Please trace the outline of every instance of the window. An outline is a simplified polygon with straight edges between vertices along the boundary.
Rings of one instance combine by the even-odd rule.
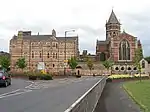
[[[40,59],[42,57],[41,50],[40,52],[40,57],[39,55]]]
[[[121,67],[121,70],[124,70],[124,67]]]
[[[56,42],[56,48],[58,48],[58,44]]]
[[[57,52],[56,54],[56,60],[57,58]]]
[[[55,64],[53,64],[53,67],[55,67]]]
[[[143,59],[142,64],[142,68],[145,68],[145,61]]]
[[[53,58],[55,58],[55,53],[53,53]]]
[[[124,39],[124,40],[121,41],[119,47],[119,60],[130,60],[130,46],[128,41]]]
[[[119,70],[118,66],[117,68],[116,66],[115,70]]]
[[[32,58],[34,58],[34,52],[32,50]]]
[[[50,57],[48,52],[47,57],[48,59]]]
[[[135,68],[134,66],[134,70],[137,70],[136,66]]]
[[[54,42],[52,46],[55,47],[55,43]]]
[[[128,70],[131,70],[131,67],[128,67]]]

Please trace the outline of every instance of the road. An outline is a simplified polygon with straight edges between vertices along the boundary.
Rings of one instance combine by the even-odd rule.
[[[50,81],[42,81],[44,82],[39,81],[31,84],[13,93],[0,95],[0,111],[5,112],[62,112],[64,111],[70,106],[80,97],[97,82],[102,77],[83,77],[81,78],[77,78],[61,79],[57,79]]]
[[[1,86],[0,89],[0,94],[3,94],[8,92],[17,90],[23,88],[27,86],[31,83],[30,81],[17,78],[18,79],[12,78],[12,85],[7,87],[6,88]]]

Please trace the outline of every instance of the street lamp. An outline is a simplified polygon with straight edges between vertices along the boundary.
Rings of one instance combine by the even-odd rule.
[[[65,53],[64,58],[64,75],[66,75],[66,67],[68,60],[67,62],[66,55],[66,41],[67,33],[70,32],[75,32],[75,30],[67,30],[69,31],[65,31],[65,44],[64,55]]]

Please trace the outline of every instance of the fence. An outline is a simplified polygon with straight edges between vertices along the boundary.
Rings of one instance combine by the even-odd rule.
[[[101,79],[90,89],[82,96],[73,104],[64,112],[93,112],[95,108],[100,97],[104,87],[105,87],[106,81],[106,77],[104,77]]]

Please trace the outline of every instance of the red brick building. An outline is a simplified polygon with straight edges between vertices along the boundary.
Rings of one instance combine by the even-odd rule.
[[[103,61],[108,59],[111,58],[116,64],[127,63],[127,66],[128,64],[133,62],[134,54],[136,48],[141,47],[141,45],[140,40],[137,40],[137,37],[131,35],[125,32],[126,31],[121,32],[121,25],[116,16],[113,10],[112,11],[108,21],[106,23],[106,39],[105,41],[101,41],[97,40],[96,47],[96,60],[99,61]],[[123,70],[126,68],[122,68]]]

